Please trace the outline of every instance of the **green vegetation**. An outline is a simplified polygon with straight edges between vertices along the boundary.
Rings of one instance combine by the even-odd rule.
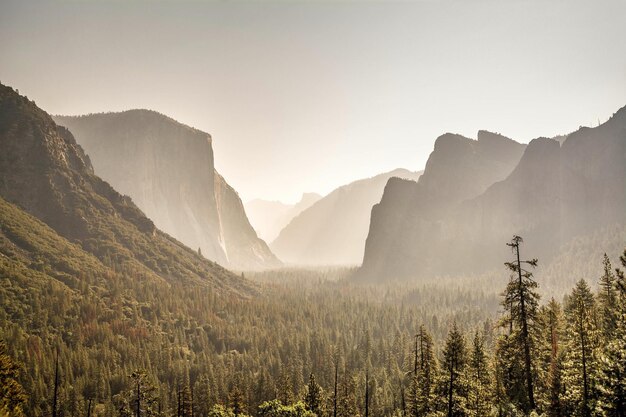
[[[50,415],[53,410],[57,351],[59,356],[57,415],[126,416],[145,416],[366,416],[444,416],[523,415],[534,411],[551,416],[624,416],[626,363],[624,317],[626,310],[626,282],[621,271],[615,272],[606,258],[597,296],[582,280],[565,299],[563,307],[556,301],[530,303],[528,333],[535,407],[529,406],[523,343],[522,324],[517,296],[534,293],[531,275],[524,275],[521,288],[516,268],[509,284],[501,276],[499,288],[507,288],[502,298],[496,286],[484,287],[484,278],[445,279],[417,284],[360,285],[350,280],[351,270],[269,272],[249,275],[263,282],[258,296],[246,298],[229,296],[200,282],[181,282],[156,279],[112,262],[107,265],[9,202],[0,200],[0,327],[0,336],[7,344],[0,363],[20,363],[21,369],[9,364],[11,378],[1,380],[18,388],[9,407],[22,407],[29,416]],[[506,308],[499,327],[496,322],[501,299]]]

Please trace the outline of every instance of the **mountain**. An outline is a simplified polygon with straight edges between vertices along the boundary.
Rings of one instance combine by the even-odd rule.
[[[386,182],[393,177],[407,178],[407,181],[419,178],[422,172],[411,172],[402,168],[370,178],[361,180],[339,187],[294,218],[271,244],[272,250],[285,262],[304,265],[322,265],[357,264],[361,261],[368,228],[371,207],[380,199]]]
[[[245,204],[246,212],[251,223],[260,237],[267,241],[271,241],[275,239],[283,228],[296,216],[323,197],[315,193],[304,193],[300,201],[294,204],[286,204],[279,201],[271,201],[260,199],[254,199]]]
[[[531,141],[527,147],[490,134],[482,152],[475,152],[481,145],[481,133],[473,143],[446,135],[438,138],[422,177],[416,185],[391,179],[387,185],[382,199],[373,209],[361,276],[379,280],[383,276],[400,278],[478,272],[498,267],[511,255],[505,244],[514,234],[524,237],[527,254],[548,264],[573,238],[592,234],[600,228],[626,224],[626,110],[622,109],[603,125],[595,128],[582,128],[568,135],[564,141],[542,138]],[[596,247],[596,252],[604,250]]]
[[[280,263],[263,240],[259,239],[249,222],[240,199],[235,190],[215,171],[211,135],[182,124],[157,112],[145,110],[131,110],[118,113],[93,114],[73,117],[55,116],[55,121],[69,129],[91,159],[96,173],[122,193],[131,197],[136,204],[160,228],[191,248],[200,250],[205,257],[229,267],[246,270],[278,266]]]
[[[2,210],[2,232],[5,239],[13,242],[14,250],[3,252],[3,259],[11,263],[19,261],[21,256],[32,260],[23,262],[21,268],[43,271],[60,271],[74,280],[101,272],[110,279],[121,274],[130,275],[137,280],[159,282],[185,282],[191,285],[202,285],[230,293],[250,294],[256,290],[249,282],[231,273],[219,265],[205,259],[158,229],[134,204],[131,199],[118,193],[107,183],[95,175],[89,159],[67,129],[57,125],[47,113],[9,87],[0,84],[0,195],[3,199]],[[12,218],[22,219],[11,223]]]

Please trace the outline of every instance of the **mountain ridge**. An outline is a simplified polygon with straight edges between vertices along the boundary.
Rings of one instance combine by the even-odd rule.
[[[47,113],[9,87],[0,84],[0,141],[3,151],[0,155],[0,197],[42,221],[63,238],[80,245],[82,249],[98,258],[102,263],[160,280],[206,284],[234,293],[251,294],[256,292],[253,285],[215,263],[208,261],[157,228],[133,202],[131,198],[120,194],[95,174],[87,156],[67,129],[57,125]]]
[[[536,138],[525,147],[523,154],[507,175],[483,182],[484,187],[474,187],[473,195],[457,191],[471,190],[473,184],[467,184],[469,178],[457,177],[455,181],[445,180],[450,168],[457,171],[459,164],[450,164],[466,154],[449,152],[449,159],[433,157],[444,148],[436,144],[429,161],[437,162],[437,169],[428,163],[424,174],[416,186],[411,187],[390,181],[380,202],[372,209],[372,221],[360,276],[371,279],[379,279],[383,276],[410,277],[456,274],[461,271],[480,272],[492,267],[507,255],[505,244],[513,234],[524,236],[528,252],[548,263],[571,239],[589,234],[602,227],[625,224],[626,217],[626,110],[620,109],[609,121],[595,128],[583,127],[562,139]],[[444,189],[431,192],[423,184],[429,181]],[[445,189],[449,182],[458,188]]]
[[[137,203],[158,226],[190,247],[200,250],[207,258],[236,269],[259,269],[279,266],[280,262],[252,229],[237,193],[215,169],[211,135],[207,133],[186,125],[155,111],[134,109],[121,112],[112,112],[78,116],[55,116],[57,122],[68,127],[93,160],[95,171],[122,192],[132,197]],[[220,222],[226,217],[229,222],[228,227]],[[218,204],[217,197],[228,204]]]

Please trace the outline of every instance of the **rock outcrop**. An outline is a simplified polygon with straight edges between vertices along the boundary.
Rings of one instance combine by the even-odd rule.
[[[416,183],[392,178],[387,184],[381,201],[372,208],[371,220],[365,248],[361,275],[375,278],[382,275],[396,278],[437,272],[442,265],[450,261],[442,259],[441,247],[453,232],[444,221],[462,201],[478,196],[492,184],[505,178],[515,168],[526,146],[500,135],[480,130],[477,140],[449,133],[440,136],[435,142],[434,149],[428,160],[423,174]]]
[[[595,128],[581,128],[562,141],[544,138],[535,139],[526,147],[483,132],[479,133],[479,140],[469,145],[457,136],[444,135],[437,140],[424,174],[417,184],[389,180],[382,201],[372,209],[372,220],[366,246],[361,276],[372,279],[401,278],[479,272],[497,267],[510,256],[504,244],[515,234],[525,237],[525,252],[546,262],[556,255],[561,247],[577,236],[584,236],[606,226],[626,224],[626,109],[621,109],[607,123]],[[476,151],[482,144],[486,145],[482,151]]]
[[[79,245],[82,250],[95,256],[105,266],[140,279],[175,280],[210,284],[214,289],[249,294],[254,286],[215,263],[207,260],[158,229],[133,202],[130,197],[119,194],[114,188],[94,174],[90,161],[67,128],[57,125],[47,113],[9,87],[0,85],[0,197],[43,222],[62,238]],[[69,259],[58,259],[60,269]],[[17,211],[6,206],[7,210]]]
[[[238,269],[258,269],[281,265],[264,241],[258,238],[250,224],[238,195],[215,170],[212,140],[209,134],[182,124],[157,112],[145,110],[131,110],[119,113],[94,114],[74,117],[56,116],[55,120],[72,131],[78,142],[85,150],[93,162],[95,172],[122,193],[131,197],[135,202],[157,226],[194,250],[200,249],[203,256],[226,266]]]

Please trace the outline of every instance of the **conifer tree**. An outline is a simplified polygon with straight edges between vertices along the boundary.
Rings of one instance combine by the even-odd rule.
[[[458,329],[455,322],[447,337],[443,351],[443,360],[441,368],[440,387],[439,392],[440,400],[443,405],[440,411],[444,412],[447,417],[461,417],[467,415],[466,403],[467,401],[467,385],[463,375],[464,373],[467,361],[467,355],[465,339]]]
[[[431,335],[426,329],[424,325],[421,325],[418,332],[415,337],[414,364],[410,388],[411,395],[410,400],[410,412],[411,416],[423,416],[428,414],[433,409],[436,368],[437,364],[434,355],[433,343]]]
[[[566,303],[568,348],[566,356],[564,375],[566,387],[567,414],[577,416],[588,417],[592,415],[598,395],[597,388],[594,382],[597,378],[598,365],[597,356],[599,345],[599,337],[596,325],[595,310],[595,300],[593,294],[585,281],[579,280]]]
[[[354,378],[349,375],[347,369],[344,369],[344,374],[339,388],[338,409],[338,416],[345,417],[356,417],[360,416],[356,395],[356,382]]]
[[[229,399],[230,404],[233,412],[235,416],[244,415],[246,407],[244,397],[239,381],[236,381],[233,386],[230,392]]]
[[[563,316],[560,304],[553,297],[548,305],[542,307],[540,311],[542,331],[543,336],[540,341],[538,364],[540,378],[538,382],[539,389],[538,408],[546,412],[549,417],[559,417],[564,416],[562,401],[564,396],[563,373],[564,351],[562,347],[563,331]]]
[[[611,339],[617,324],[617,295],[618,289],[615,274],[613,273],[610,261],[605,252],[603,259],[603,274],[600,278],[599,283],[598,301],[602,318],[602,328],[604,337],[607,341]]]
[[[511,242],[506,244],[513,250],[515,258],[512,262],[505,262],[506,267],[511,271],[512,275],[504,294],[502,305],[507,313],[500,324],[509,328],[509,335],[505,336],[499,345],[498,355],[502,356],[503,372],[503,384],[512,401],[520,408],[527,413],[536,408],[534,387],[536,378],[533,352],[538,334],[537,323],[538,315],[539,295],[536,290],[537,286],[532,273],[524,268],[524,264],[533,267],[537,267],[537,259],[528,260],[524,261],[520,260],[520,245],[524,242],[520,236],[514,236]]]
[[[602,356],[600,378],[600,390],[601,398],[599,402],[599,407],[607,417],[626,417],[626,288],[623,269],[616,269],[616,277],[615,286],[619,295],[616,301],[616,323],[611,339],[605,344]],[[626,250],[620,259],[623,267],[626,267]]]
[[[484,338],[476,331],[472,344],[472,348],[467,369],[467,375],[469,383],[469,387],[467,407],[469,412],[468,415],[477,417],[486,416],[490,413],[491,407],[490,385],[491,381],[487,355],[484,349]]]
[[[319,416],[323,415],[322,414],[322,406],[323,402],[322,395],[322,389],[320,385],[316,382],[315,377],[313,373],[311,373],[309,378],[309,382],[307,385],[307,392],[305,397],[304,402],[308,410],[314,413]]]
[[[128,376],[131,380],[130,387],[120,408],[120,415],[124,416],[143,417],[155,417],[159,415],[158,408],[158,399],[155,386],[151,383],[145,371],[141,370],[135,370]]]

